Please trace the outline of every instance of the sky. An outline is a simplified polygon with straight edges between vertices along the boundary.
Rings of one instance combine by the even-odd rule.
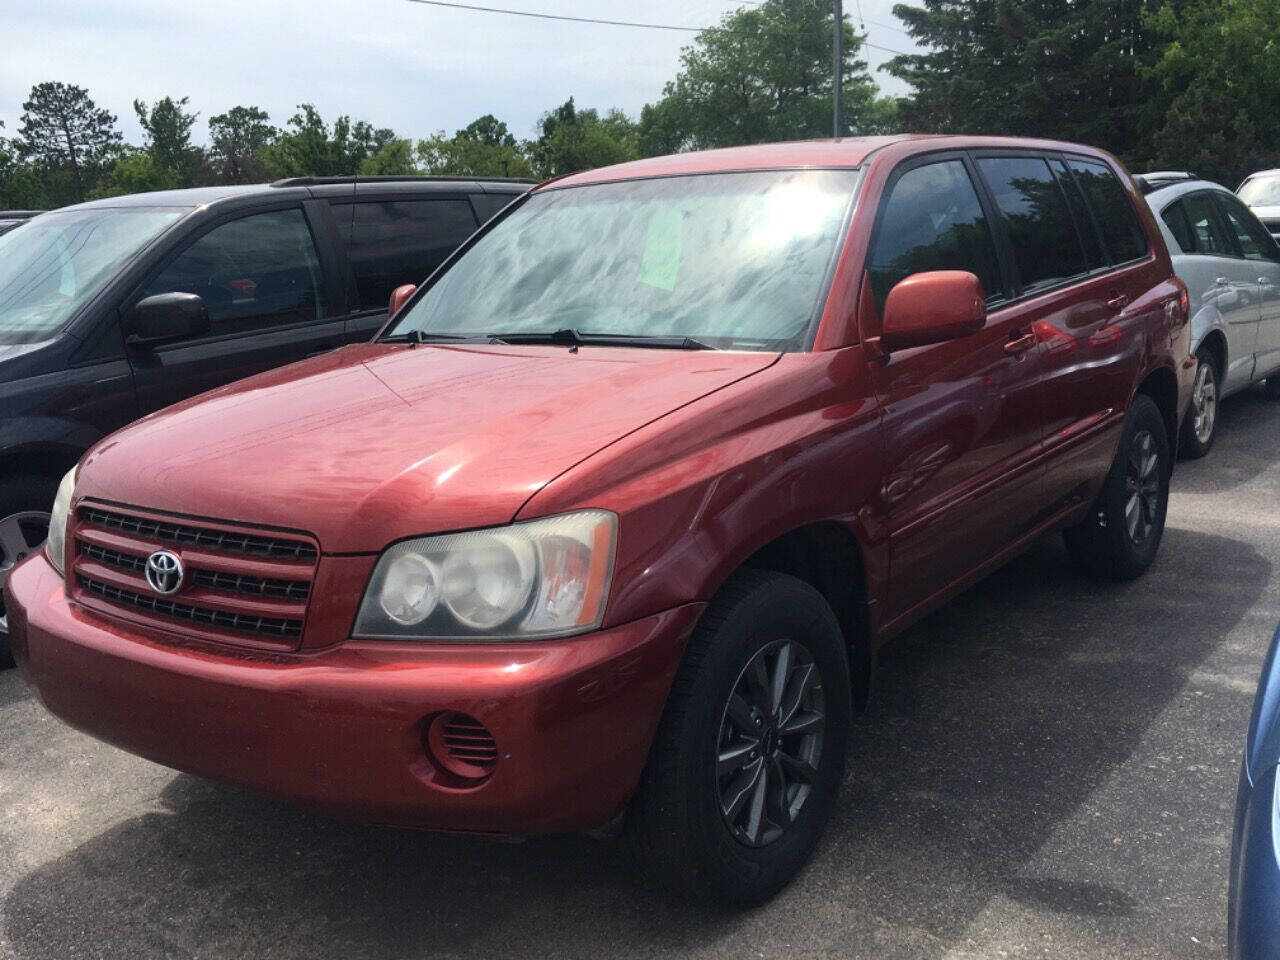
[[[281,127],[301,102],[314,103],[326,121],[344,113],[417,139],[443,129],[450,133],[487,112],[498,116],[517,137],[532,136],[538,116],[573,96],[578,107],[620,108],[634,117],[676,75],[681,47],[691,42],[693,33],[570,23],[441,8],[397,0],[0,0],[0,15],[6,27],[0,66],[0,116],[6,136],[16,135],[24,102],[33,84],[52,79],[85,87],[98,105],[116,114],[127,141],[142,142],[132,101],[187,96],[200,118],[194,131],[199,142],[207,140],[207,118],[238,104],[264,108]],[[557,14],[702,27],[713,25],[744,0],[458,0],[467,3]],[[906,51],[915,49],[891,11],[894,0],[844,0],[845,12],[856,25],[865,19],[871,43]],[[886,92],[903,93],[903,84],[873,69],[893,54],[866,49],[873,76]]]

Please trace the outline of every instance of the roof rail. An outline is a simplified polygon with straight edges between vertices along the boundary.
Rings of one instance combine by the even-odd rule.
[[[1134,174],[1134,178],[1141,192],[1145,195],[1163,187],[1176,183],[1200,179],[1194,173],[1186,171],[1154,171],[1144,173]]]
[[[274,181],[269,185],[276,188],[333,184],[419,182],[490,182],[524,184],[537,183],[533,179],[481,176],[411,175],[372,175],[368,176],[304,176],[285,178]]]

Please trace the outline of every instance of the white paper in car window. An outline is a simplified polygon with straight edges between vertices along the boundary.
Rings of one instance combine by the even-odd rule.
[[[657,210],[650,219],[646,236],[644,253],[638,276],[638,282],[670,292],[675,286],[681,261],[683,240],[683,214],[677,207]]]

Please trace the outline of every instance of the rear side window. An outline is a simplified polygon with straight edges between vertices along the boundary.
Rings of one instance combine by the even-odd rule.
[[[972,272],[979,278],[989,301],[1000,298],[1003,293],[993,239],[975,189],[962,160],[946,160],[910,169],[897,180],[883,206],[868,267],[877,308],[882,311],[891,287],[909,275],[927,271],[952,269]]]
[[[1196,243],[1195,236],[1182,201],[1175,201],[1166,207],[1161,214],[1163,220],[1173,234],[1181,252],[1186,253],[1192,253],[1196,251]]]
[[[1280,257],[1280,253],[1270,235],[1253,213],[1232,195],[1215,193],[1215,197],[1227,219],[1229,226],[1236,236],[1241,251],[1246,258],[1253,260],[1275,260]]]
[[[191,244],[146,287],[145,296],[176,291],[199,294],[207,306],[213,335],[247,333],[276,326],[320,319],[324,312],[322,275],[313,239],[301,209],[291,209],[252,215],[217,226]]]
[[[1123,263],[1143,257],[1148,251],[1147,237],[1128,195],[1111,169],[1101,162],[1070,159],[1069,164],[1092,208],[1113,263]]]
[[[1079,237],[1063,192],[1043,157],[984,157],[976,161],[1006,224],[1021,282],[1025,291],[1043,288],[1086,273],[1087,268]]]
[[[351,203],[333,204],[340,236],[346,241],[355,277],[360,307],[366,309],[385,307],[393,290],[403,284],[419,284],[476,229],[477,223],[469,201],[460,198],[356,203]]]
[[[1222,256],[1235,256],[1235,250],[1230,238],[1225,232],[1221,221],[1217,214],[1211,196],[1202,193],[1188,196],[1182,201],[1185,206],[1185,213],[1190,226],[1195,253]]]
[[[1064,161],[1054,157],[1049,159],[1049,164],[1062,189],[1084,248],[1087,264],[1090,269],[1098,269],[1108,265],[1106,254],[1102,248],[1097,229],[1087,204]]]

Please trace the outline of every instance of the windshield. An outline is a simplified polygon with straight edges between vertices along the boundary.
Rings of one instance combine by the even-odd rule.
[[[1280,175],[1271,175],[1251,179],[1241,186],[1238,194],[1245,203],[1252,207],[1280,206]]]
[[[89,300],[136,251],[189,211],[185,208],[105,208],[45,213],[0,236],[0,345],[35,342],[51,337]]]
[[[470,336],[552,332],[569,329],[591,334],[694,339],[720,349],[775,350],[802,347],[815,313],[857,177],[855,170],[789,170],[673,177],[602,184],[538,192],[482,238],[446,271],[389,333]]]

